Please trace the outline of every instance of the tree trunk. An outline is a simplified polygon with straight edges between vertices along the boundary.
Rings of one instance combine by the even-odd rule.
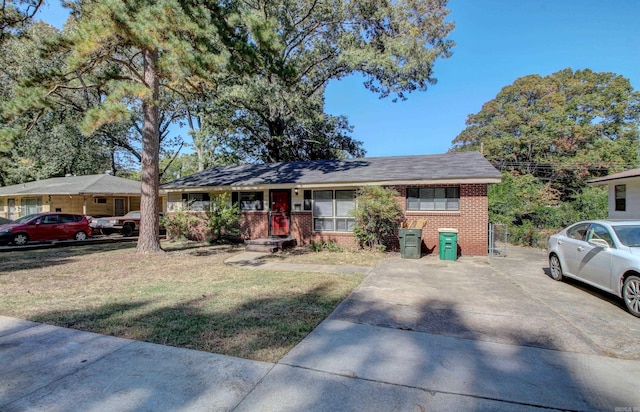
[[[144,79],[147,86],[151,91],[151,96],[143,101],[143,117],[141,173],[141,215],[139,236],[137,247],[137,253],[153,253],[162,252],[159,240],[159,137],[159,111],[158,107],[159,89],[159,79],[157,71],[158,57],[158,51],[145,49],[143,53],[144,63]]]

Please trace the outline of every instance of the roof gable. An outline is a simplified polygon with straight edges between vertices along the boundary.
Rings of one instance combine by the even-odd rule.
[[[435,180],[455,180],[484,179],[489,183],[498,182],[503,176],[478,152],[456,152],[447,154],[327,160],[262,164],[250,164],[215,167],[162,185],[162,189],[199,187],[246,186],[285,184],[310,184],[347,183],[362,184],[368,182],[397,182]]]

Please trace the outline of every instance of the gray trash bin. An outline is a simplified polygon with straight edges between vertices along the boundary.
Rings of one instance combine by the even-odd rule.
[[[399,228],[400,248],[402,258],[406,258],[419,259],[421,256],[421,242],[422,229],[413,229]]]

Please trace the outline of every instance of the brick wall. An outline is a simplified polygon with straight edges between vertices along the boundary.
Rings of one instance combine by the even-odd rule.
[[[405,216],[408,223],[414,222],[420,219],[426,220],[426,224],[422,231],[423,247],[423,253],[439,253],[438,243],[439,239],[438,228],[452,228],[458,230],[458,252],[462,255],[468,255],[483,256],[487,254],[488,242],[488,207],[487,184],[470,184],[468,185],[460,185],[460,211],[406,211]],[[406,186],[393,187],[400,193],[396,200],[406,209]],[[447,185],[438,185],[442,187]]]
[[[408,223],[415,222],[421,219],[426,220],[426,224],[422,231],[423,247],[423,254],[439,254],[439,228],[452,228],[458,230],[458,254],[463,255],[483,256],[487,254],[488,240],[488,209],[487,184],[469,184],[467,185],[449,185],[460,188],[460,211],[405,211],[405,216]],[[297,240],[300,245],[308,245],[311,241],[318,242],[335,242],[343,247],[350,248],[357,246],[353,234],[349,233],[313,232],[312,213],[307,211],[293,212],[291,214],[291,236]],[[241,221],[242,236],[246,239],[254,239],[268,236],[268,212],[244,212]],[[395,186],[391,188],[398,190],[397,202],[406,210],[406,186]],[[391,249],[396,251],[399,247],[397,235],[391,239]],[[429,187],[428,185],[418,186],[409,187]],[[436,185],[442,187],[447,185]]]
[[[268,237],[268,212],[242,212],[240,222],[241,235],[243,239],[254,239]]]

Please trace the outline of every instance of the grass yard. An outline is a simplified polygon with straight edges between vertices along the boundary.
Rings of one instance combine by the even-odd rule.
[[[292,249],[265,256],[263,259],[269,261],[280,261],[296,263],[326,264],[341,265],[353,265],[375,267],[380,261],[389,256],[381,252],[374,251],[354,250],[347,249],[337,252],[333,252],[325,250],[318,252],[313,252],[307,247],[301,247]]]
[[[0,288],[3,296],[0,302],[0,315],[127,338],[271,362],[277,361],[302,339],[338,305],[364,277],[354,274],[283,272],[243,268],[225,265],[223,260],[243,250],[229,246],[211,246],[164,243],[167,253],[158,256],[136,255],[134,243],[122,243],[0,253]],[[290,259],[299,261],[304,253],[299,251]],[[322,261],[322,253],[308,252]],[[347,257],[348,264],[361,264]],[[273,258],[287,260],[287,256]],[[334,252],[334,257],[343,252]]]

